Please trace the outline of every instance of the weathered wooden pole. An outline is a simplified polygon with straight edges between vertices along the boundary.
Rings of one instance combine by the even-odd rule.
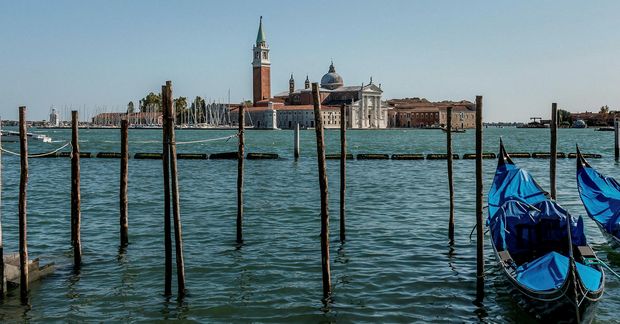
[[[175,124],[173,117],[171,119],[172,123],[169,125],[170,159],[171,192],[173,216],[175,239],[175,248],[178,292],[179,298],[183,298],[186,292],[183,249],[182,229],[180,215],[180,202],[178,188],[177,157],[174,126]],[[175,112],[173,104],[172,88],[171,81],[166,81],[166,101],[168,112],[171,117],[175,116]]]
[[[346,238],[345,205],[346,181],[346,154],[347,156],[346,147],[346,121],[345,106],[343,103],[340,108],[341,117],[340,126],[340,149],[341,153],[340,166],[340,229],[340,241],[344,242]]]
[[[28,257],[27,244],[27,215],[26,211],[27,205],[27,193],[28,171],[28,144],[27,139],[26,114],[26,107],[22,105],[19,109],[19,124],[20,146],[20,163],[21,167],[20,172],[20,181],[18,202],[19,244],[20,272],[20,294],[23,304],[27,301],[29,289]]]
[[[452,107],[447,107],[447,113],[446,131],[447,137],[447,162],[448,174],[449,196],[449,229],[448,227],[449,243],[450,245],[454,244],[454,195],[453,172],[453,164],[452,141]]]
[[[81,203],[80,180],[80,152],[78,138],[78,125],[79,121],[78,116],[78,111],[73,110],[72,113],[72,139],[71,176],[72,181],[71,194],[72,236],[74,260],[74,266],[76,269],[80,268],[82,259],[80,227],[81,227]]]
[[[163,144],[162,153],[163,175],[164,197],[164,236],[165,258],[165,281],[164,296],[171,296],[172,270],[172,250],[171,227],[171,213],[170,190],[170,171],[169,164],[170,160],[169,137],[168,135],[172,117],[171,117],[167,108],[167,90],[165,85],[164,85],[161,92],[162,98],[162,118],[163,116],[162,139]]]
[[[129,157],[128,146],[128,128],[129,124],[128,120],[125,118],[121,120],[121,150],[120,173],[120,190],[119,194],[120,206],[120,243],[121,247],[128,245],[128,200],[127,196],[128,182],[128,161]]]
[[[550,136],[551,136],[550,141],[550,194],[552,199],[556,199],[557,192],[556,189],[556,175],[557,153],[557,103],[552,103],[551,115]]]
[[[0,298],[3,298],[6,292],[6,281],[4,271],[3,245],[2,230],[2,225],[1,208],[0,209]],[[1,151],[2,146],[1,131],[2,125],[2,121],[0,118],[0,205],[1,207],[2,188],[2,149]]]
[[[323,294],[324,301],[327,301],[331,295],[331,276],[330,267],[329,244],[329,223],[328,200],[328,181],[326,167],[326,163],[324,143],[324,134],[319,91],[319,86],[316,82],[312,84],[312,90],[314,106],[314,113],[317,148],[318,171],[320,191],[321,207],[321,232],[320,236],[321,240],[322,270]]]
[[[476,207],[477,249],[477,301],[482,302],[484,298],[484,246],[483,242],[484,236],[483,207],[483,161],[482,157],[483,151],[483,143],[482,100],[482,96],[476,96],[476,178]]]
[[[245,119],[244,104],[239,106],[239,116],[238,120],[239,124],[238,145],[238,164],[237,187],[237,209],[236,232],[236,243],[243,243],[243,235],[242,231],[243,223],[243,193],[244,159],[244,131]]]
[[[300,153],[300,127],[298,122],[295,126],[294,133],[294,159],[297,160],[299,159]]]
[[[614,118],[614,151],[615,161],[618,162],[620,158],[620,124],[618,120],[618,118]]]

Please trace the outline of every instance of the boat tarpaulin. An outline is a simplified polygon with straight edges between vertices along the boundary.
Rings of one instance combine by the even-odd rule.
[[[498,209],[508,200],[519,200],[531,205],[547,200],[547,194],[535,181],[528,172],[515,166],[514,164],[503,164],[497,168],[488,198],[489,207],[489,220],[493,218]]]
[[[601,224],[604,229],[613,236],[620,238],[620,184],[614,179],[610,177],[605,177],[589,166],[578,168],[577,175],[577,181],[581,198],[588,215]]]
[[[546,200],[530,205],[517,200],[509,200],[501,206],[490,221],[492,239],[496,247],[508,251],[512,254],[517,254],[535,249],[548,242],[568,242],[566,221],[569,219],[568,212],[551,200]],[[578,246],[586,244],[582,218],[570,217],[572,243]]]
[[[562,285],[567,275],[569,266],[569,258],[553,251],[531,262],[523,264],[517,268],[517,280],[522,284],[533,290],[542,291],[556,289]],[[576,268],[580,279],[586,288],[591,291],[595,291],[599,289],[601,283],[602,275],[598,270],[592,268],[576,262]]]

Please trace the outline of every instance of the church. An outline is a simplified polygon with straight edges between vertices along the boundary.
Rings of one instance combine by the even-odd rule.
[[[253,71],[253,106],[246,108],[248,115],[246,119],[249,126],[262,129],[293,129],[297,123],[303,128],[314,128],[314,112],[312,94],[309,77],[306,76],[303,88],[296,89],[293,75],[289,78],[288,90],[271,96],[270,67],[271,69],[270,50],[267,44],[261,16],[256,41],[252,49],[253,55],[252,67]],[[381,85],[376,85],[370,77],[370,83],[351,86],[345,86],[343,79],[337,72],[332,61],[327,73],[322,76],[320,86],[321,111],[324,124],[324,128],[340,128],[340,106],[345,105],[347,128],[357,129],[388,128],[388,106],[381,101],[382,92]]]

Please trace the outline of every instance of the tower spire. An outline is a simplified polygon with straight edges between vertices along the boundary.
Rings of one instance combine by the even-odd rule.
[[[263,30],[262,23],[262,16],[260,16],[260,19],[258,32],[256,42],[256,46],[263,45],[266,43],[266,38]]]

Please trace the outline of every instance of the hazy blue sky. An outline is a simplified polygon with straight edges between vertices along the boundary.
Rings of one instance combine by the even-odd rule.
[[[51,105],[61,109],[65,106],[105,107],[109,110],[122,110],[130,100],[136,102],[150,91],[159,91],[164,80],[172,80],[175,96],[200,96],[226,101],[228,88],[233,102],[251,98],[251,49],[256,37],[259,16],[264,15],[264,27],[271,52],[273,93],[287,90],[290,73],[294,73],[298,86],[302,86],[306,73],[315,82],[326,72],[331,58],[346,84],[354,85],[368,82],[370,76],[384,88],[384,98],[423,97],[433,100],[473,100],[476,95],[484,95],[486,121],[524,121],[533,116],[549,117],[551,102],[557,101],[560,107],[572,111],[592,110],[606,104],[620,110],[620,1],[333,1],[89,1],[0,1],[0,114],[5,119],[16,119],[18,105],[28,105],[30,119],[45,119]]]

